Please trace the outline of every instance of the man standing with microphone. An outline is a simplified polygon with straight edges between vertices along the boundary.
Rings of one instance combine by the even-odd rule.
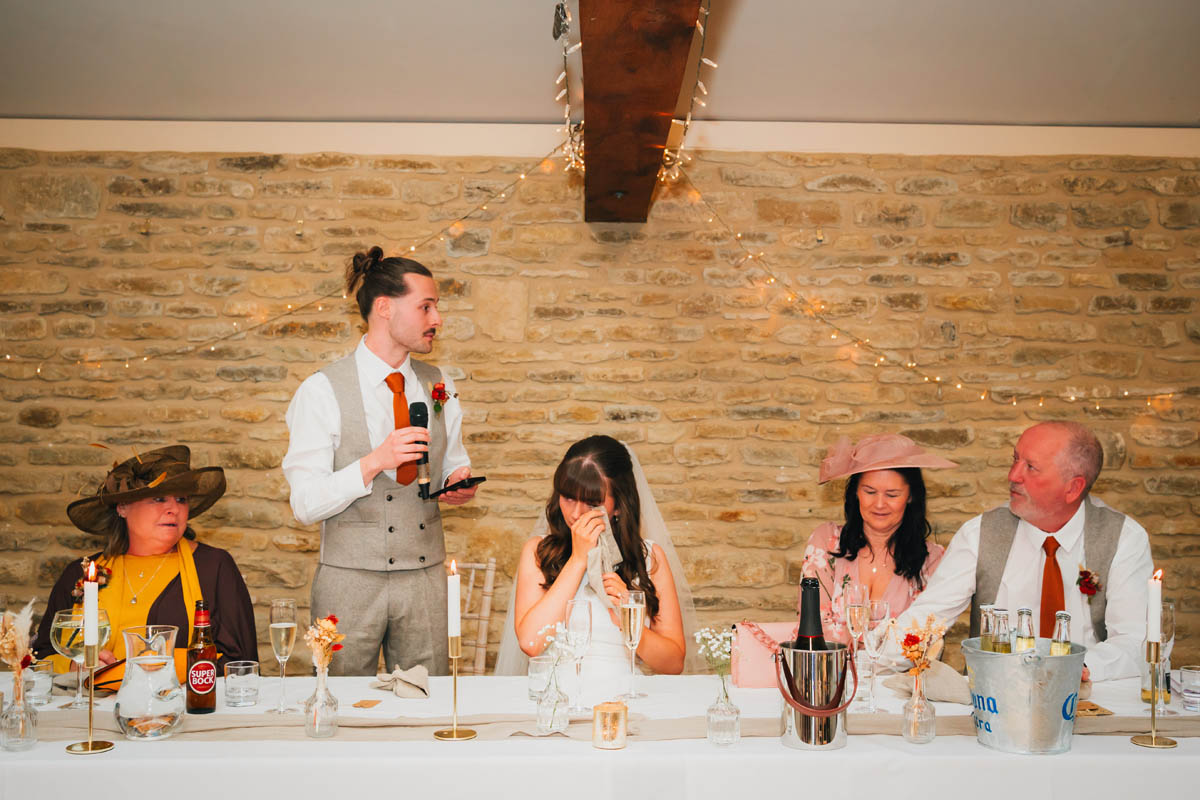
[[[404,257],[385,257],[378,246],[355,255],[347,271],[347,294],[354,296],[368,331],[353,352],[308,377],[295,392],[286,416],[290,439],[283,466],[295,518],[303,524],[322,522],[320,559],[312,584],[311,615],[315,618],[337,613],[344,648],[331,665],[331,674],[374,675],[381,645],[389,668],[425,665],[433,675],[447,674],[445,547],[438,501],[456,505],[468,502],[476,491],[472,485],[430,498],[429,484],[444,488],[470,477],[470,465],[461,437],[462,413],[451,382],[437,367],[410,358],[412,353],[429,354],[442,319],[437,309],[438,290],[427,267]]]

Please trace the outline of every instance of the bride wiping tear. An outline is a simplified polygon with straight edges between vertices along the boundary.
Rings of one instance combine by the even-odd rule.
[[[497,661],[496,674],[524,674],[528,657],[542,653],[548,633],[556,623],[565,621],[569,601],[583,601],[591,606],[592,636],[583,663],[585,695],[602,699],[625,683],[629,670],[629,657],[623,640],[618,609],[631,589],[644,592],[646,625],[635,654],[649,672],[672,674],[695,671],[702,664],[691,638],[696,626],[691,594],[664,522],[635,455],[629,447],[610,437],[598,435],[577,442],[569,448],[553,477],[553,491],[531,537],[523,546]],[[606,516],[612,537],[606,536]]]

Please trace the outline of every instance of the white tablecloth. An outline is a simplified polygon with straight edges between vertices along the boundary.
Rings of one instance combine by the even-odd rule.
[[[717,748],[702,740],[635,742],[622,751],[597,751],[589,743],[557,737],[458,742],[416,741],[189,741],[186,734],[160,742],[116,741],[116,748],[106,754],[75,756],[64,753],[65,742],[42,742],[24,753],[0,752],[0,799],[66,798],[86,787],[87,797],[128,799],[130,789],[178,798],[371,797],[545,797],[559,791],[572,800],[591,798],[691,797],[748,800],[802,790],[825,798],[925,798],[951,793],[972,798],[1081,798],[1194,797],[1200,773],[1200,738],[1181,738],[1176,750],[1152,751],[1133,746],[1125,736],[1076,736],[1068,754],[1052,757],[1006,755],[983,748],[970,736],[941,736],[928,746],[911,745],[898,736],[850,736],[848,746],[837,751],[803,752],[786,748],[774,737],[745,738],[730,748]],[[430,700],[402,700],[366,687],[367,679],[331,679],[343,715],[438,717],[450,713],[450,679],[433,679]],[[632,708],[654,719],[701,715],[717,691],[713,676],[641,678],[650,696]],[[460,714],[534,712],[523,678],[460,678]],[[1119,714],[1143,712],[1134,681],[1098,686],[1094,700]],[[778,716],[781,703],[774,690],[734,690],[734,698],[745,718]],[[313,679],[288,677],[287,696],[296,704],[312,691]],[[259,713],[277,699],[275,679],[265,680],[260,706],[235,713]],[[937,704],[938,717],[970,713],[966,706]],[[350,704],[363,698],[384,700],[372,709],[353,709]],[[98,700],[96,713],[111,718],[113,699]],[[903,701],[888,695],[881,704],[897,712]],[[52,708],[40,712],[47,721],[57,712]]]

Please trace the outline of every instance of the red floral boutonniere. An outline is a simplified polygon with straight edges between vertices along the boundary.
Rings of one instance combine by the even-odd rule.
[[[452,396],[457,398],[457,393],[450,395],[447,391],[444,382],[440,382],[433,384],[430,388],[430,395],[433,402],[433,409],[435,413],[441,413],[445,404]]]
[[[97,577],[98,589],[102,589],[107,586],[112,573],[112,570],[97,563]],[[82,577],[76,582],[71,594],[75,603],[82,603],[84,594],[84,580]],[[84,574],[87,573],[88,567],[91,562],[86,556],[81,561]]]
[[[1076,584],[1079,588],[1081,593],[1088,597],[1094,596],[1102,587],[1096,577],[1095,573],[1091,572],[1081,565],[1079,569],[1079,573]]]

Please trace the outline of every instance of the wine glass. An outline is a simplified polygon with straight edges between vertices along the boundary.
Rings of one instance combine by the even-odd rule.
[[[268,713],[281,714],[298,711],[296,707],[285,707],[284,683],[285,679],[286,663],[290,656],[296,640],[297,628],[295,613],[295,601],[291,599],[277,599],[271,601],[269,625],[270,642],[275,656],[280,666],[279,699],[276,709],[268,709]]]
[[[869,684],[869,699],[866,713],[876,713],[880,711],[876,705],[876,693],[875,684],[877,671],[877,661],[884,648],[887,636],[891,626],[889,619],[890,608],[888,602],[883,600],[868,600],[866,607],[867,615],[867,623],[863,638],[863,643],[867,654],[871,672]]]
[[[1167,667],[1173,647],[1175,635],[1175,602],[1166,601],[1162,603],[1161,622],[1161,659],[1157,665],[1157,675],[1156,716],[1175,716],[1178,712],[1168,709],[1167,705],[1170,689],[1168,684]]]
[[[859,644],[867,631],[869,614],[868,605],[870,599],[869,594],[869,587],[863,584],[850,584],[844,587],[843,596],[843,602],[845,613],[845,622],[850,637],[851,655],[858,660],[860,649]],[[854,699],[856,708],[866,703],[867,699],[864,693],[857,693]]]
[[[566,615],[566,634],[567,644],[573,656],[576,676],[576,697],[570,711],[580,713],[588,711],[582,702],[582,679],[581,675],[582,661],[590,645],[592,626],[592,605],[586,600],[573,600],[567,602]]]
[[[620,607],[620,616],[623,641],[630,654],[630,680],[628,693],[620,696],[621,699],[631,700],[646,697],[645,693],[637,692],[635,682],[636,671],[635,662],[635,654],[642,635],[645,617],[645,593],[641,591],[629,591]]]
[[[84,680],[82,672],[85,658],[84,631],[84,612],[71,609],[64,609],[55,613],[51,629],[51,644],[58,654],[74,662],[78,674],[76,697],[62,708],[87,708],[90,704],[83,698],[82,689]],[[111,629],[109,618],[105,610],[98,609],[98,649],[103,647],[110,637]]]

